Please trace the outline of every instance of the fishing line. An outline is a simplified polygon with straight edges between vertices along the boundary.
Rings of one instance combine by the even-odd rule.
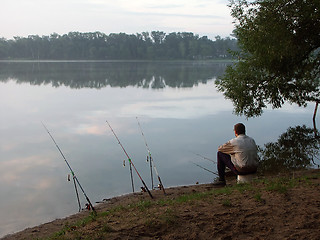
[[[216,161],[215,161],[204,156],[193,152],[192,153],[204,159],[212,162],[216,164]]]
[[[219,176],[217,173],[210,170],[204,167],[203,167],[200,165],[193,162],[190,162],[197,166],[215,175]]]

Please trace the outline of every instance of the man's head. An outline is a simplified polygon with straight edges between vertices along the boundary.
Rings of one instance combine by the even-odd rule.
[[[245,134],[245,125],[241,123],[236,123],[238,124],[234,125],[234,130],[236,135]]]

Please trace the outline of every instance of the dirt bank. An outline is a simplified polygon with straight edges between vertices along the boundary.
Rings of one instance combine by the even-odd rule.
[[[262,177],[251,184],[241,185],[236,184],[234,177],[228,181],[227,187],[216,189],[210,184],[204,184],[166,189],[166,195],[161,191],[152,191],[153,199],[146,193],[138,193],[112,198],[96,206],[98,215],[94,216],[87,211],[19,232],[2,238],[6,240],[34,239],[52,237],[49,239],[274,239],[320,239],[320,170],[309,170],[300,172],[290,173],[285,178],[277,176]]]

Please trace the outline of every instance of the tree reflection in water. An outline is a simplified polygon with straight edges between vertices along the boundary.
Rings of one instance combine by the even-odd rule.
[[[97,61],[42,61],[38,62],[34,61],[18,61],[8,62],[2,61],[0,64],[0,81],[5,82],[12,79],[18,83],[29,83],[32,85],[50,84],[54,87],[66,86],[73,89],[88,88],[95,88],[100,89],[108,86],[115,87],[126,87],[130,86],[142,88],[162,89],[166,87],[177,88],[190,88],[199,84],[218,77],[223,74],[226,66],[232,62],[198,61]]]
[[[320,138],[315,136],[313,128],[307,128],[304,124],[303,126],[289,127],[287,131],[280,136],[277,142],[272,142],[265,144],[263,149],[260,149],[260,170],[263,172],[274,172],[288,170],[302,169],[316,165],[319,166],[315,161],[320,159],[316,156],[319,154],[320,144]]]

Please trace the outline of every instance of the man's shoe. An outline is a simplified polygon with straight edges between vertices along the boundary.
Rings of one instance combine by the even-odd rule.
[[[213,186],[225,186],[226,185],[226,181],[224,180],[217,179],[213,182]]]

